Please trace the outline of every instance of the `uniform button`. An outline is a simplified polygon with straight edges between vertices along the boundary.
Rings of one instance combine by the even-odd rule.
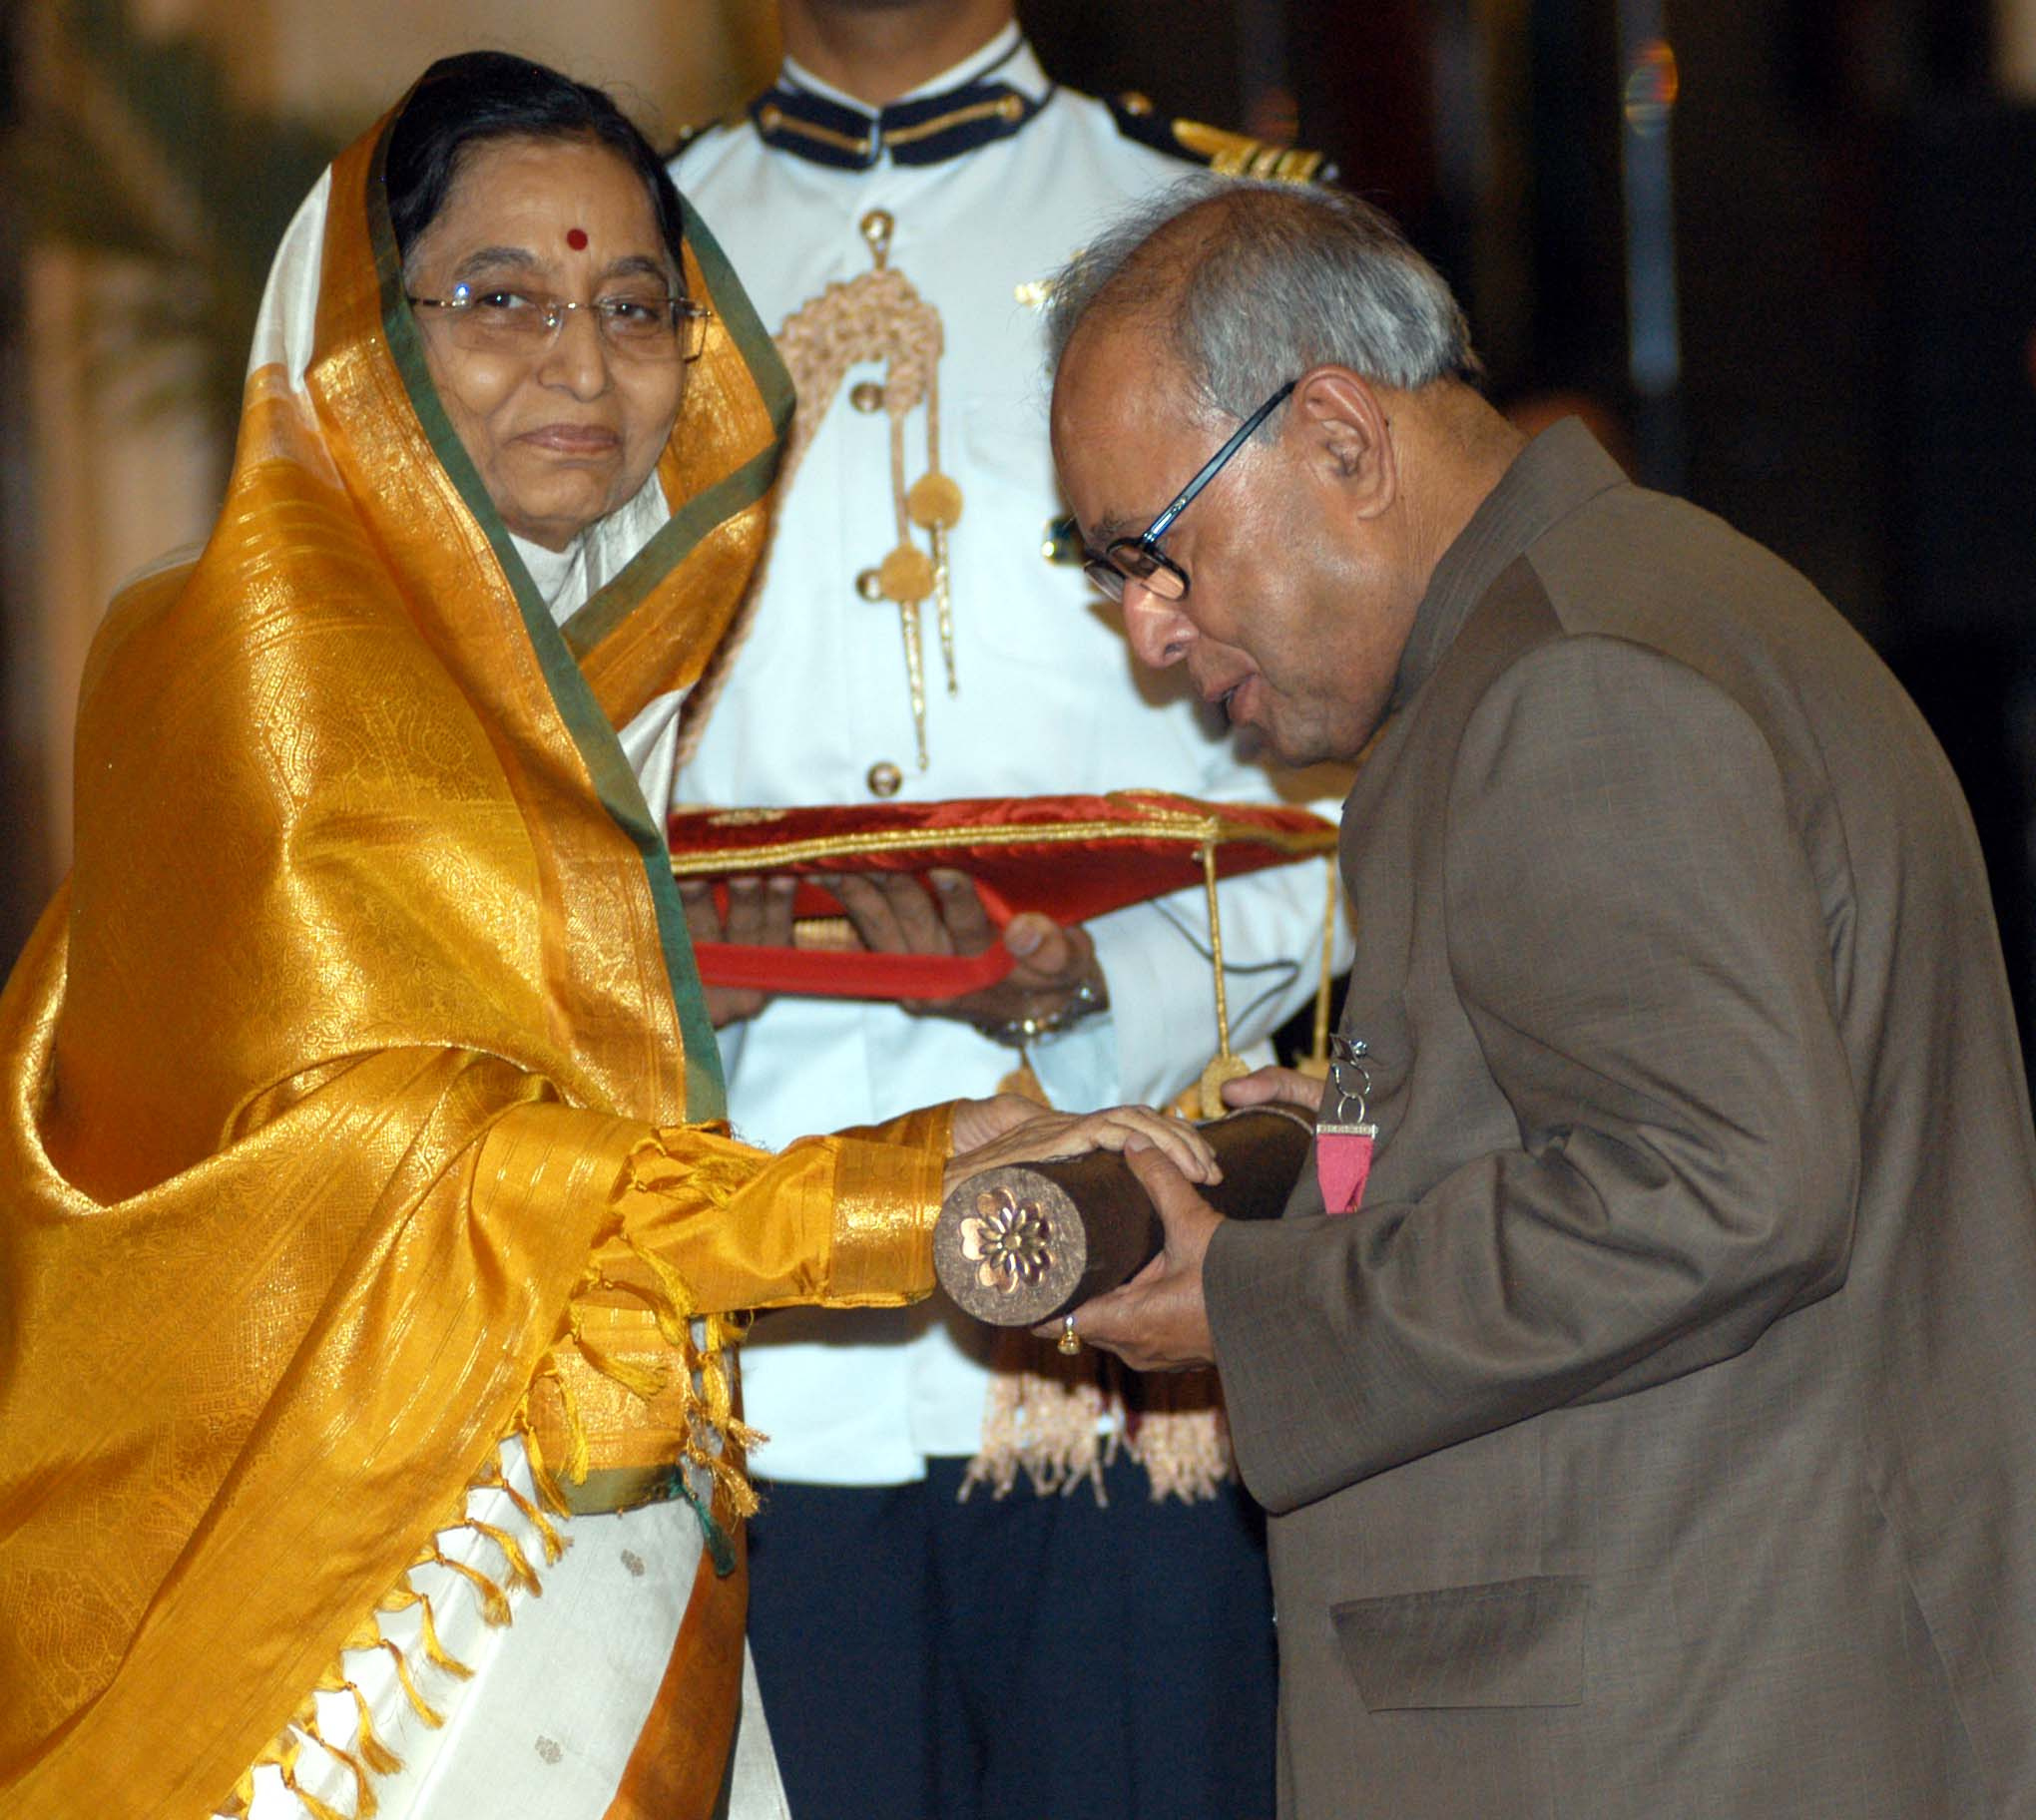
[[[855,591],[865,601],[874,603],[884,598],[880,569],[872,567],[858,573],[854,582]]]
[[[871,765],[866,775],[866,783],[872,795],[886,799],[895,795],[902,785],[902,774],[898,766],[888,761],[879,761]]]
[[[852,387],[849,396],[850,402],[855,410],[865,413],[873,413],[882,409],[885,401],[884,387],[877,382],[865,380]]]
[[[865,213],[858,222],[858,229],[868,245],[879,269],[885,265],[894,227],[894,219],[887,210],[875,209]]]

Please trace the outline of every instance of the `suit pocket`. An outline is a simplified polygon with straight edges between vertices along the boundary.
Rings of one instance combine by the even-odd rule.
[[[1548,1576],[1351,1601],[1331,1607],[1332,1622],[1361,1699],[1369,1711],[1417,1708],[1553,1706],[1580,1705],[1584,1696],[1584,1653],[1589,1582],[1581,1578]]]

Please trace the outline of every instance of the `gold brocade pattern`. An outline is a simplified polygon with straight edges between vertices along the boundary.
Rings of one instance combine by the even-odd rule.
[[[722,1312],[790,1299],[903,1300],[926,1289],[945,1126],[937,1120],[762,1155],[701,1117],[714,1059],[685,1053],[689,961],[609,784],[624,768],[611,728],[653,691],[697,673],[741,593],[759,538],[782,383],[760,333],[737,343],[747,306],[690,265],[718,316],[662,474],[674,522],[558,636],[522,613],[501,529],[445,469],[426,380],[399,368],[377,278],[372,164],[385,121],[334,165],[308,372],[254,371],[225,510],[197,563],[153,577],[114,603],[87,668],[78,737],[78,862],[0,995],[0,1304],[9,1310],[0,1443],[0,1811],[39,1815],[212,1812],[373,1617],[508,1432],[542,1420],[533,1386],[608,1304],[646,1313],[691,1378],[696,1407],[657,1411],[671,1437],[732,1433]],[[724,1583],[739,1620],[688,1627],[718,1641],[687,1673],[739,1673],[741,1576]],[[856,1211],[836,1220],[837,1176]]]

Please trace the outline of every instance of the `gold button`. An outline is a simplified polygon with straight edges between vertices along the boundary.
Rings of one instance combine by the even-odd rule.
[[[996,115],[1007,122],[1017,121],[1023,113],[1023,102],[1014,94],[1001,97],[996,106]]]
[[[895,795],[902,786],[902,774],[898,766],[888,761],[879,761],[871,765],[866,775],[867,786],[874,796],[886,799]]]
[[[759,113],[759,125],[764,132],[772,132],[782,125],[783,117],[781,110],[773,104],[766,104]]]
[[[1153,104],[1147,96],[1138,92],[1127,92],[1120,97],[1125,111],[1135,117],[1149,116],[1153,110]]]
[[[880,269],[885,263],[894,227],[894,219],[889,212],[879,209],[866,212],[859,220],[858,228]]]
[[[884,598],[880,569],[872,567],[859,572],[855,578],[854,586],[857,593],[863,600],[873,603]]]
[[[873,413],[882,409],[885,401],[884,387],[877,382],[865,380],[852,387],[849,396],[851,405],[859,412]]]

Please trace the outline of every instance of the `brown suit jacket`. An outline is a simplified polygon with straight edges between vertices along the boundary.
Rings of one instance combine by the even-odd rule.
[[[1795,1820],[2036,1814],[2036,1140],[1983,871],[1963,801],[1934,740],[1880,663],[1798,575],[1710,516],[1630,485],[1577,424],[1564,423],[1530,445],[1440,564],[1405,653],[1392,715],[1345,808],[1342,862],[1359,936],[1343,1030],[1369,1044],[1380,1144],[1362,1211],[1330,1218],[1305,1183],[1282,1221],[1227,1223],[1207,1256],[1209,1308],[1244,1479],[1269,1510],[1280,1638],[1284,1815]]]

